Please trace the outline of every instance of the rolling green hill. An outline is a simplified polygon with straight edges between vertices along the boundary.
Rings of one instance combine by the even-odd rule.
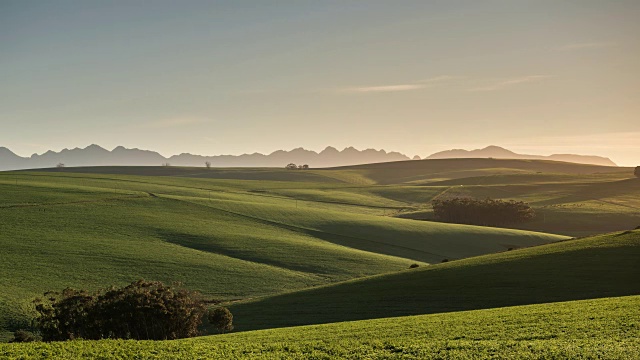
[[[412,221],[376,215],[399,208],[400,203],[371,193],[352,193],[347,188],[335,192],[332,199],[310,197],[302,201],[274,193],[278,189],[321,189],[328,184],[303,181],[269,181],[192,178],[177,176],[138,176],[117,174],[71,173],[66,169],[61,172],[12,172],[0,173],[0,281],[0,328],[6,331],[25,326],[29,318],[29,300],[47,290],[61,289],[67,286],[94,289],[116,284],[122,284],[141,278],[166,282],[179,281],[189,288],[202,291],[207,297],[230,300],[269,295],[371,275],[402,270],[415,262],[423,264],[505,250],[509,247],[525,247],[560,240],[565,237],[541,233]]]
[[[362,177],[377,184],[398,184],[402,183],[425,184],[438,181],[490,175],[538,174],[536,173],[582,175],[600,173],[616,173],[629,172],[629,168],[614,167],[582,164],[543,160],[536,160],[476,158],[478,159],[442,159],[402,161],[359,165],[335,168],[324,170],[329,172],[340,171],[347,171],[353,174],[358,174]]]
[[[640,342],[640,311],[640,296],[632,296],[551,304],[523,306],[453,313],[391,318],[238,333],[172,341],[126,341],[122,340],[74,341],[49,343],[0,344],[0,357],[11,359],[33,358],[38,359],[119,358],[176,359],[213,358],[312,359],[372,358],[389,359],[467,359],[507,358],[528,359],[637,359]]]
[[[192,187],[211,189],[214,181],[218,192],[233,189],[258,195],[285,198],[302,201],[306,207],[333,209],[340,205],[340,210],[421,220],[434,220],[430,204],[432,199],[461,196],[522,200],[530,203],[539,216],[532,223],[512,225],[518,229],[566,235],[575,237],[631,229],[640,225],[640,180],[635,179],[632,168],[598,166],[539,160],[483,159],[441,159],[370,164],[329,169],[316,169],[301,171],[291,171],[283,169],[217,169],[162,167],[100,167],[57,169],[46,170],[60,175],[85,177],[105,173],[130,175],[126,181],[153,182],[176,185],[181,177]],[[175,189],[183,193],[185,182]],[[232,181],[241,178],[255,181]]]
[[[446,312],[561,301],[640,294],[640,284],[637,280],[640,270],[640,231],[625,232],[567,241],[525,249],[483,256],[389,274],[382,275],[235,304],[232,308],[237,329],[244,330],[291,326],[399,316]]]

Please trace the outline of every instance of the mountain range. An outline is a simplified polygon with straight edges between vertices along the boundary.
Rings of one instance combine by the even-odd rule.
[[[437,152],[425,158],[428,159],[464,158],[485,158],[508,159],[523,159],[548,160],[597,165],[606,166],[617,166],[613,161],[605,157],[589,155],[563,154],[555,154],[547,156],[539,155],[533,155],[519,154],[498,146],[489,146],[482,149],[470,150],[456,149]]]
[[[119,146],[111,151],[94,144],[84,148],[64,149],[60,152],[48,151],[42,154],[34,154],[30,157],[20,157],[5,147],[0,147],[0,170],[30,169],[55,167],[59,163],[70,166],[157,166],[168,163],[173,166],[204,166],[205,162],[210,162],[212,167],[283,167],[289,163],[307,164],[311,167],[330,167],[383,162],[410,160],[408,156],[400,153],[372,149],[360,150],[350,147],[340,150],[330,146],[319,152],[298,148],[289,151],[279,150],[266,155],[258,153],[238,155],[224,155],[206,156],[184,153],[166,158],[157,152]],[[444,151],[430,155],[425,159],[467,158],[541,159],[610,166],[617,166],[614,162],[605,157],[567,154],[558,154],[547,156],[517,154],[506,149],[496,146],[490,146],[483,149],[469,151],[458,149]],[[420,156],[415,155],[412,160],[419,160]]]

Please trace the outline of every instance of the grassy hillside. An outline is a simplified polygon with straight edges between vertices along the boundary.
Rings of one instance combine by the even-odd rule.
[[[174,358],[181,359],[208,358],[317,359],[350,358],[413,359],[477,359],[500,358],[537,359],[636,359],[640,345],[640,311],[640,296],[624,297],[451,313],[371,320],[230,334],[175,341],[77,341],[54,343],[0,344],[0,357],[11,359],[26,358],[57,358],[61,359],[92,358],[128,358],[132,357],[154,359]]]
[[[406,269],[412,263],[440,262],[442,258],[458,258],[503,250],[508,247],[528,246],[564,239],[559,236],[529,232],[421,222],[376,216],[399,205],[380,196],[335,191],[337,200],[298,200],[268,192],[283,188],[308,190],[312,186],[323,187],[327,183],[186,178],[175,176],[136,176],[116,174],[71,173],[65,172],[28,172],[0,173],[0,274],[0,328],[5,331],[25,326],[29,318],[29,300],[47,290],[61,289],[67,286],[95,289],[113,284],[122,284],[141,278],[170,282],[179,281],[189,288],[202,291],[208,297],[230,300],[269,295],[371,275]]]
[[[342,181],[321,175],[308,171],[289,171],[284,169],[268,168],[212,168],[208,169],[200,167],[178,167],[168,166],[164,167],[150,166],[98,166],[96,167],[81,167],[60,169],[58,168],[51,168],[32,170],[42,172],[63,173],[108,174],[154,176],[165,176],[199,178],[216,179],[251,180],[276,181],[310,182],[323,183],[321,182],[336,183]]]
[[[329,169],[315,169],[304,171],[291,171],[283,169],[217,169],[162,167],[106,167],[54,169],[48,171],[64,176],[90,176],[102,173],[129,174],[126,181],[153,182],[177,185],[176,181],[188,181],[189,187],[210,188],[216,182],[218,192],[233,189],[267,197],[276,197],[300,201],[307,207],[335,210],[340,205],[340,211],[355,212],[423,220],[434,220],[430,204],[432,199],[462,196],[522,200],[530,203],[539,215],[534,222],[512,226],[519,229],[574,236],[584,236],[630,229],[640,226],[640,180],[636,179],[631,168],[609,167],[537,160],[470,159],[442,159],[371,164]],[[252,181],[230,181],[238,178],[258,180]]]
[[[328,172],[339,171],[348,171],[352,173],[359,173],[361,177],[368,179],[378,184],[396,184],[403,183],[424,184],[437,181],[456,179],[478,176],[549,173],[558,174],[576,174],[615,173],[628,172],[629,168],[612,167],[543,160],[497,159],[436,159],[412,161],[405,161],[358,165],[327,169]]]
[[[584,236],[599,233],[630,229],[640,226],[640,179],[599,174],[585,177],[565,175],[561,176],[546,175],[526,176],[490,176],[479,178],[452,180],[425,188],[441,191],[422,204],[422,208],[396,213],[399,217],[430,220],[434,218],[429,202],[433,197],[442,198],[463,197],[511,199],[528,202],[537,213],[536,219],[529,223],[515,225],[516,228],[563,234],[574,236]],[[425,194],[434,192],[422,190]]]
[[[245,330],[421,314],[446,312],[527,304],[640,294],[640,284],[637,280],[640,270],[640,230],[566,241],[532,248],[489,255],[331,285],[237,304],[232,307],[238,330]]]

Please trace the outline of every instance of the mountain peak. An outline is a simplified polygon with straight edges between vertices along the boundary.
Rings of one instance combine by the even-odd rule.
[[[90,145],[83,149],[85,150],[98,151],[109,151],[96,144],[92,144]],[[81,149],[77,148],[73,150],[79,150]]]
[[[325,149],[320,152],[320,154],[326,155],[327,154],[332,154],[340,152],[336,149],[337,148],[331,146],[327,146]]]
[[[5,156],[12,156],[19,157],[9,149],[5,147],[0,147],[0,155]]]

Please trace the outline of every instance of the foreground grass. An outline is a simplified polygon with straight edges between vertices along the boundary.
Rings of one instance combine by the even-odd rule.
[[[376,276],[234,304],[231,309],[234,314],[238,331],[398,316],[447,312],[616,296],[640,295],[640,231],[625,232],[567,241],[525,249],[477,257],[390,274]]]
[[[389,359],[479,359],[495,358],[542,359],[637,359],[640,343],[640,296],[626,297],[513,307],[453,313],[391,318],[230,334],[175,341],[75,341],[52,343],[0,344],[0,357],[11,359],[30,358],[49,358],[68,359],[85,358],[124,359],[133,358],[158,359],[233,358],[304,359],[362,358]]]

